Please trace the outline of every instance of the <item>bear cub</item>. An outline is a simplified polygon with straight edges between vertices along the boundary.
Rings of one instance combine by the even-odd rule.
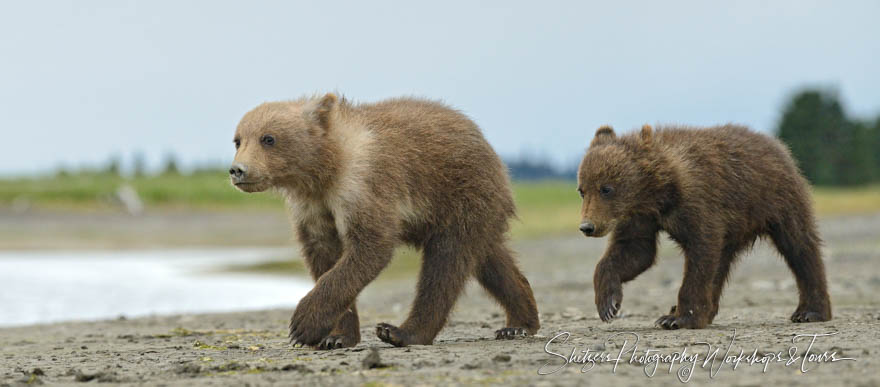
[[[355,104],[331,94],[291,101],[265,103],[248,112],[241,120],[233,137],[237,155],[229,172],[231,181],[240,191],[257,192],[273,189],[285,196],[306,264],[317,284],[299,303],[290,321],[289,336],[294,346],[307,345],[322,349],[350,347],[361,341],[356,296],[389,264],[396,246],[404,243],[422,250],[423,257],[414,302],[408,317],[402,325],[379,324],[375,332],[381,340],[394,345],[431,344],[444,325],[468,278],[473,275],[507,312],[506,326],[496,332],[496,338],[506,339],[536,333],[540,324],[531,286],[519,270],[504,237],[515,211],[507,170],[474,123],[464,115],[438,102],[403,97],[367,104]]]
[[[801,175],[786,147],[776,139],[732,125],[699,129],[668,127],[654,131],[646,124],[639,133],[617,137],[612,128],[605,126],[597,130],[578,171],[578,191],[583,198],[579,231],[590,237],[601,237],[611,233],[609,244],[594,273],[595,302],[601,319],[608,322],[617,316],[623,299],[622,284],[632,280],[654,264],[659,232],[664,231],[682,248],[685,258],[684,276],[677,300],[669,314],[659,318],[655,324],[665,329],[703,328],[712,322],[718,311],[720,298],[731,267],[742,252],[749,249],[759,237],[769,237],[796,278],[799,295],[798,306],[790,318],[794,323],[831,320],[831,308],[808,184]]]

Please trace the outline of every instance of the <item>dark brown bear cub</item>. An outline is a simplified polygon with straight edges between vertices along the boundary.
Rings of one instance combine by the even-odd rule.
[[[661,128],[654,133],[650,126],[643,127],[640,133],[617,137],[610,127],[599,128],[579,168],[577,189],[583,198],[580,229],[586,236],[601,237],[611,233],[609,245],[594,274],[595,299],[600,318],[607,322],[617,316],[623,297],[621,286],[654,265],[659,231],[665,231],[682,248],[685,258],[684,275],[677,302],[668,315],[659,318],[656,324],[665,329],[703,328],[712,322],[718,311],[719,302],[730,268],[740,253],[752,246],[758,237],[770,237],[796,278],[800,303],[790,319],[795,323],[831,320],[831,307],[807,181],[800,174],[786,147],[776,140],[741,127],[728,125],[703,129]]]
[[[257,192],[273,188],[286,197],[307,266],[317,284],[299,303],[290,321],[291,342],[326,349],[354,346],[361,339],[355,302],[359,293],[389,264],[395,247],[404,242],[424,252],[413,308],[403,325],[379,324],[377,337],[396,346],[431,344],[445,322],[468,278],[473,275],[501,305],[507,313],[507,325],[495,333],[498,339],[536,333],[539,328],[538,311],[529,283],[520,272],[506,243],[505,233],[515,208],[505,167],[470,118],[440,103],[412,98],[392,99],[370,104],[354,104],[330,94],[321,97],[262,104],[243,116],[235,134],[236,157],[230,172],[232,183],[244,192]]]

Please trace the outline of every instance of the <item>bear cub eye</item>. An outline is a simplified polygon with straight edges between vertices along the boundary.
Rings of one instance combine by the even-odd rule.
[[[241,140],[239,138],[235,138],[234,141],[235,149],[239,149],[239,148],[241,144]]]
[[[585,194],[583,190],[584,189],[578,188],[577,191],[582,199],[583,197],[584,199]]]
[[[266,134],[268,135],[263,135],[261,138],[261,143],[267,146],[271,146],[275,144],[275,140],[273,136]]]
[[[599,192],[601,196],[605,197],[609,197],[614,191],[615,190],[611,187],[606,185],[604,185],[600,187]]]

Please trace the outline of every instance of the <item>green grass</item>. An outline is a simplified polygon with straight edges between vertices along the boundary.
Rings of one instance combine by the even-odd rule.
[[[142,177],[126,179],[115,175],[95,173],[47,178],[4,180],[0,182],[0,206],[9,206],[16,202],[26,201],[30,206],[37,208],[80,210],[108,209],[114,207],[116,191],[125,184],[130,185],[137,191],[141,199],[147,207],[208,209],[238,208],[245,207],[282,208],[282,203],[274,194],[264,193],[249,195],[243,194],[230,185],[226,175],[219,172],[185,175],[169,175]]]
[[[283,201],[273,193],[243,194],[229,184],[227,176],[219,172],[185,175],[170,175],[129,178],[106,174],[85,174],[47,178],[21,179],[0,181],[0,208],[14,206],[18,203],[26,203],[29,207],[37,209],[76,211],[113,211],[119,208],[115,198],[117,190],[124,185],[129,185],[137,191],[147,209],[165,210],[238,211],[257,209],[270,210],[283,210]],[[567,231],[577,226],[580,201],[573,182],[550,181],[535,183],[514,183],[514,195],[517,202],[519,219],[512,222],[512,234],[514,238],[535,237]]]
[[[24,202],[29,208],[72,211],[118,210],[114,194],[123,185],[129,185],[137,191],[147,208],[153,210],[238,211],[257,209],[270,211],[283,209],[282,200],[273,193],[245,194],[239,192],[230,185],[225,174],[221,172],[204,172],[190,175],[171,175],[140,177],[127,179],[107,174],[86,174],[41,178],[6,180],[0,181],[0,208],[20,206]],[[548,181],[544,182],[519,182],[514,184],[514,194],[520,218],[512,223],[512,238],[537,238],[549,235],[567,233],[575,229],[579,221],[580,199],[575,191],[575,183],[566,181]],[[819,215],[839,215],[880,211],[880,185],[855,188],[816,188],[813,195]]]
[[[219,271],[258,274],[289,275],[308,276],[309,274],[304,262],[300,259],[292,258],[293,259],[275,260],[257,263],[236,264],[220,268]],[[393,260],[383,271],[380,278],[384,280],[393,280],[404,278],[411,277],[413,273],[417,273],[421,265],[421,254],[415,249],[408,247],[402,247],[395,250],[395,255]]]
[[[848,215],[871,212],[876,212],[880,211],[880,185],[870,185],[872,186],[842,188],[838,187],[820,187],[814,188],[813,193],[814,204],[819,215]]]
[[[580,210],[581,200],[576,191],[576,183],[563,181],[548,181],[544,182],[522,182],[514,184],[514,198],[517,204],[518,219],[512,223],[511,236],[516,239],[523,238],[538,238],[543,236],[577,231],[577,227],[580,222]]]

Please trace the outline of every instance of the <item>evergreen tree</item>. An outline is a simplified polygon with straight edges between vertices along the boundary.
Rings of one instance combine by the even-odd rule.
[[[868,123],[855,121],[848,124],[843,140],[836,155],[837,159],[834,166],[836,174],[836,184],[849,185],[864,184],[874,180],[876,173],[875,153],[878,148],[874,148],[872,143],[875,139],[873,135],[873,129]]]
[[[837,173],[837,168],[845,164],[846,153],[842,145],[851,143],[849,126],[844,115],[843,109],[836,96],[830,93],[814,90],[807,90],[796,95],[785,109],[776,134],[788,145],[800,168],[810,182],[821,185],[842,183]]]
[[[143,177],[146,173],[146,163],[144,154],[139,151],[134,153],[132,163],[133,175],[136,177]]]
[[[873,161],[872,169],[874,173],[873,176],[876,181],[880,181],[880,116],[875,121],[869,135],[871,139],[869,143],[870,149],[869,151],[871,154]]]
[[[109,159],[105,168],[105,173],[115,176],[119,176],[121,168],[121,161],[119,155],[113,155]]]
[[[165,165],[162,172],[163,175],[179,175],[179,169],[178,164],[175,156],[171,153],[167,153],[165,161]]]

